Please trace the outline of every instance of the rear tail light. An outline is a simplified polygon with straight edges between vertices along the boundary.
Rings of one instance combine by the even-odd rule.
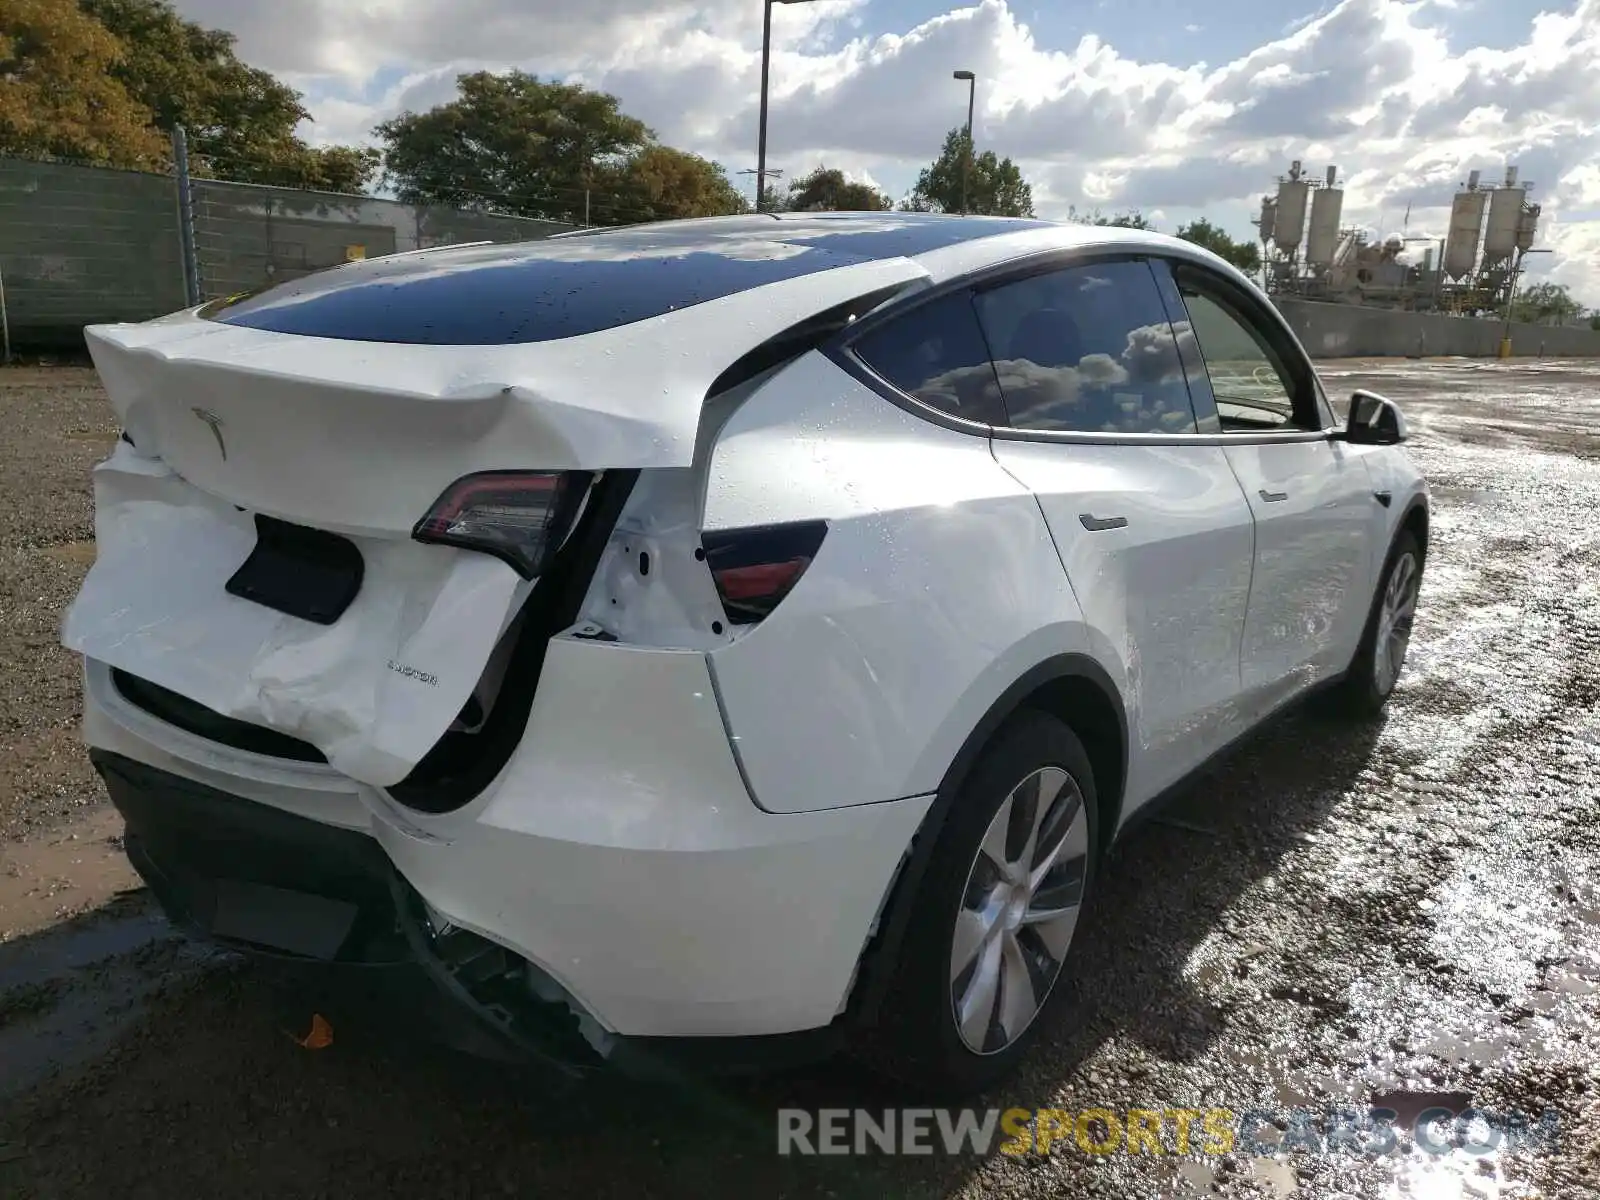
[[[526,580],[542,575],[555,551],[560,547],[580,509],[592,476],[583,472],[489,471],[466,476],[451,484],[412,531],[417,541],[455,546],[490,554],[504,561]]]
[[[798,582],[816,554],[827,531],[826,522],[818,520],[708,533],[701,540],[726,616],[732,624],[754,624],[768,616]]]

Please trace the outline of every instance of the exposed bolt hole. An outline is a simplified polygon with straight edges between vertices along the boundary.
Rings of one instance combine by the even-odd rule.
[[[614,605],[618,604],[618,600],[614,597],[610,601],[611,604]]]
[[[641,551],[638,557],[638,568],[640,576],[648,576],[650,569],[650,559],[647,552]]]
[[[714,621],[711,628],[714,634],[719,635],[723,633],[724,625],[719,621]]]
[[[706,558],[706,553],[703,547],[697,547],[694,552],[694,556],[697,561],[702,561]]]

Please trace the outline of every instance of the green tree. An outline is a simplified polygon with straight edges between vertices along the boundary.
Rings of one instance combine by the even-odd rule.
[[[1259,271],[1261,264],[1259,249],[1255,243],[1250,241],[1237,241],[1203,217],[1189,224],[1178,228],[1175,234],[1180,238],[1201,246],[1211,251],[1246,273],[1253,273]]]
[[[115,76],[124,56],[124,48],[104,27],[80,10],[75,0],[6,0],[0,7],[0,154],[70,158],[126,168],[158,167],[166,150],[163,140],[150,126],[152,112]]]
[[[267,72],[241,62],[234,53],[234,36],[182,19],[165,0],[78,0],[83,13],[99,22],[121,45],[121,52],[108,71],[150,113],[153,126],[167,134],[177,125],[184,125],[195,173],[249,182],[352,192],[360,191],[377,170],[379,157],[375,150],[346,147],[312,148],[295,135],[296,126],[309,116],[298,93]]]
[[[1111,227],[1130,228],[1153,231],[1156,227],[1136,208],[1105,217],[1098,208],[1080,213],[1076,206],[1069,205],[1067,220],[1072,223]]]
[[[593,223],[607,223],[727,215],[748,211],[749,205],[718,164],[693,154],[659,144],[646,146],[619,163],[608,164],[598,170],[592,182],[595,197],[590,209]]]
[[[1561,324],[1579,316],[1583,307],[1571,296],[1568,286],[1549,282],[1541,282],[1519,290],[1512,303],[1512,316],[1514,320],[1540,324]]]
[[[293,149],[288,162],[283,164],[278,182],[291,186],[336,192],[357,193],[364,192],[371,181],[381,170],[382,156],[380,151],[372,147],[330,146],[318,148],[309,147]]]
[[[545,81],[516,70],[500,75],[483,71],[458,76],[458,98],[420,114],[409,111],[377,126],[386,176],[403,200],[577,221],[583,218],[585,192],[602,180],[615,181],[610,171],[655,142],[653,133],[644,123],[621,112],[616,97],[577,85]]]
[[[794,211],[816,210],[831,211],[883,211],[892,209],[893,203],[889,197],[868,183],[849,181],[840,169],[819,166],[808,174],[790,181],[784,204],[787,209]]]
[[[999,159],[992,150],[972,157],[967,187],[967,211],[976,214],[1022,217],[1034,216],[1031,188],[1011,158]],[[938,158],[921,172],[913,189],[901,206],[904,211],[961,212],[964,170],[971,144],[964,128],[957,127],[948,133]]]

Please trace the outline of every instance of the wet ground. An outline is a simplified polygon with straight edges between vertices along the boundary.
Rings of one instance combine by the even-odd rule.
[[[1354,729],[1302,713],[1275,723],[1159,820],[1131,836],[1106,866],[1052,1030],[1022,1078],[980,1104],[999,1108],[1269,1110],[1256,1143],[1223,1154],[1090,1156],[1068,1139],[1046,1156],[778,1158],[775,1110],[783,1105],[880,1107],[889,1101],[848,1064],[763,1081],[642,1088],[608,1080],[567,1087],[342,1025],[319,1052],[296,1044],[309,1017],[266,1002],[251,972],[172,936],[153,915],[116,856],[116,826],[69,740],[77,680],[53,646],[55,611],[88,559],[87,469],[112,434],[86,375],[0,375],[10,448],[0,447],[0,487],[13,514],[51,498],[38,519],[0,530],[0,838],[0,929],[0,1196],[579,1196],[1002,1197],[1245,1195],[1437,1200],[1600,1195],[1600,364],[1323,363],[1332,393],[1368,386],[1402,402],[1436,498],[1432,548],[1408,671],[1384,722]],[[1390,1154],[1328,1152],[1329,1110],[1388,1108],[1406,1130],[1424,1108],[1526,1114],[1546,1136],[1485,1152],[1486,1126],[1461,1123],[1467,1145],[1430,1154],[1402,1134]]]

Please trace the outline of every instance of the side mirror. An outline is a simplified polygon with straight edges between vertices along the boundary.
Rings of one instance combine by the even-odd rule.
[[[1343,439],[1351,444],[1372,445],[1392,445],[1407,441],[1409,434],[1407,425],[1397,405],[1387,398],[1367,390],[1356,390],[1352,396]]]

